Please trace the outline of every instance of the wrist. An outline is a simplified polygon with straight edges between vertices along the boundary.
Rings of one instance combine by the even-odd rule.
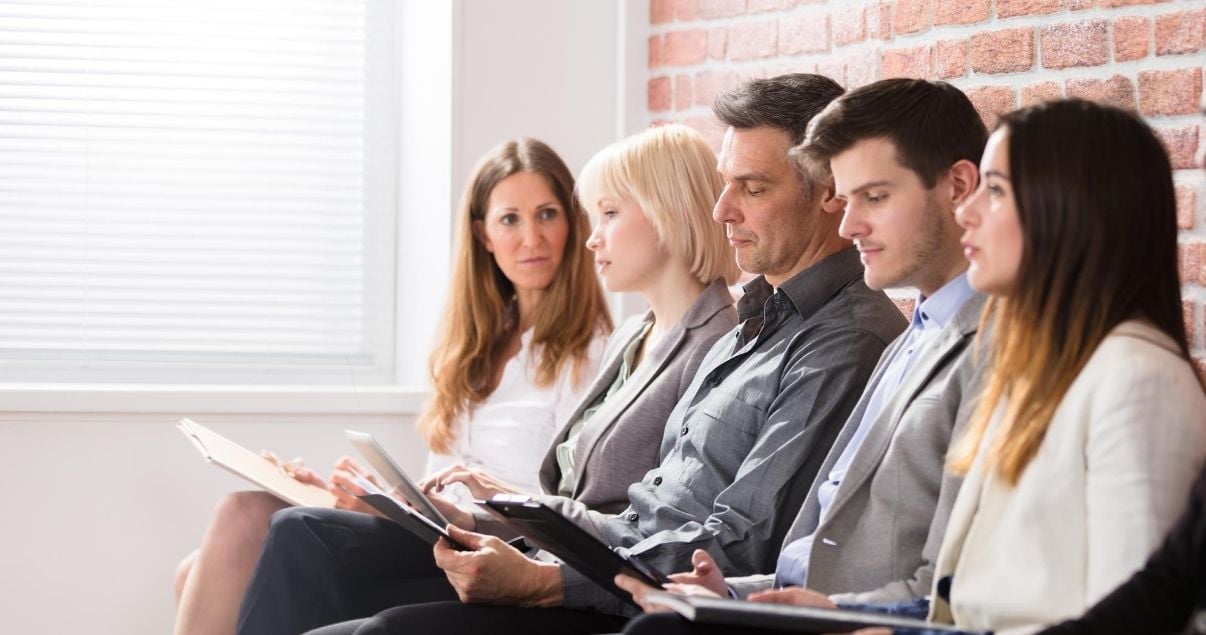
[[[528,606],[544,608],[554,608],[562,606],[564,597],[560,565],[555,563],[533,562],[534,566],[530,571],[530,590]]]

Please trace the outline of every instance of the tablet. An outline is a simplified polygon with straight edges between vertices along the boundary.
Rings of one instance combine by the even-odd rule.
[[[694,623],[750,629],[771,629],[784,632],[813,633],[846,633],[870,627],[917,629],[935,633],[968,633],[950,626],[931,623],[925,621],[880,613],[790,605],[759,603],[727,598],[676,595],[664,593],[646,595],[647,602],[668,607]]]
[[[672,581],[660,572],[637,560],[614,550],[605,543],[544,504],[521,495],[497,495],[487,501],[474,501],[505,524],[522,534],[530,543],[552,554],[602,587],[628,603],[635,605],[629,593],[615,586],[614,579],[618,573],[628,574],[655,588],[661,588]]]
[[[357,497],[382,513],[386,517],[414,534],[429,544],[433,545],[441,538],[445,539],[457,550],[465,551],[469,549],[451,537],[447,532],[444,526],[439,525],[422,515],[410,509],[390,496],[380,493],[370,493]]]
[[[425,516],[441,528],[447,526],[449,522],[372,436],[367,433],[345,430],[345,436],[390,487],[399,492],[405,499]]]

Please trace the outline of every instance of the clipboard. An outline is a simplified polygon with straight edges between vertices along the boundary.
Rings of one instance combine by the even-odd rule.
[[[192,444],[207,462],[219,466],[293,505],[313,507],[334,507],[335,499],[331,493],[321,487],[301,482],[284,473],[280,467],[262,456],[187,418],[183,418],[175,426]]]
[[[368,433],[349,430],[345,430],[345,436],[366,460],[391,488],[400,491],[401,495],[423,515],[441,529],[450,523],[376,440]]]
[[[760,628],[802,633],[848,633],[864,628],[877,627],[923,629],[934,632],[967,633],[951,626],[880,613],[752,602],[727,598],[681,595],[666,593],[654,593],[646,596],[648,602],[662,605],[670,608],[688,620],[695,623],[742,628]]]
[[[499,494],[487,501],[474,501],[525,538],[528,542],[552,554],[597,584],[631,605],[635,606],[630,594],[615,586],[614,579],[618,573],[628,574],[655,588],[661,588],[672,581],[667,576],[647,565],[614,550],[608,545],[547,506],[526,496]]]

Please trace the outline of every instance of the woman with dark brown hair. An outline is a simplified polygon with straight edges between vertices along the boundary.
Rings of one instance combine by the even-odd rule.
[[[991,366],[984,394],[965,438],[951,450],[950,468],[966,475],[935,568],[939,592],[930,618],[999,633],[1032,632],[1047,624],[1079,614],[1138,569],[1180,512],[1206,453],[1206,398],[1188,355],[1177,267],[1175,198],[1168,156],[1149,127],[1131,113],[1090,102],[1071,100],[1042,104],[1005,115],[986,146],[980,191],[958,212],[972,286],[993,296],[988,312],[996,310]]]
[[[482,158],[471,175],[460,205],[452,278],[440,336],[429,361],[433,397],[419,420],[419,429],[432,452],[429,472],[459,464],[482,469],[519,491],[540,492],[538,469],[559,422],[570,414],[593,376],[612,325],[585,241],[591,229],[574,193],[574,178],[560,157],[545,144],[532,138],[504,142]],[[234,633],[239,606],[269,529],[269,518],[288,504],[265,492],[237,492],[222,499],[199,549],[182,562],[177,575],[178,608],[175,633]],[[346,456],[337,462],[329,483],[307,468],[292,469],[294,478],[328,488],[335,496],[338,509],[374,513],[354,495],[362,493],[353,476],[368,473]],[[341,517],[342,511],[308,510],[312,513]],[[349,514],[350,522],[365,522],[370,516]]]

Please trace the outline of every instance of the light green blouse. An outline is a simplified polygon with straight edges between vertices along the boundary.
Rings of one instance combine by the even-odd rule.
[[[601,408],[603,404],[625,384],[635,367],[634,360],[653,324],[653,320],[649,320],[638,334],[625,349],[622,356],[622,363],[614,381],[605,393],[583,411],[582,415],[571,424],[565,440],[556,447],[556,457],[561,474],[557,495],[572,497],[575,477],[574,455],[577,442],[588,420]]]

